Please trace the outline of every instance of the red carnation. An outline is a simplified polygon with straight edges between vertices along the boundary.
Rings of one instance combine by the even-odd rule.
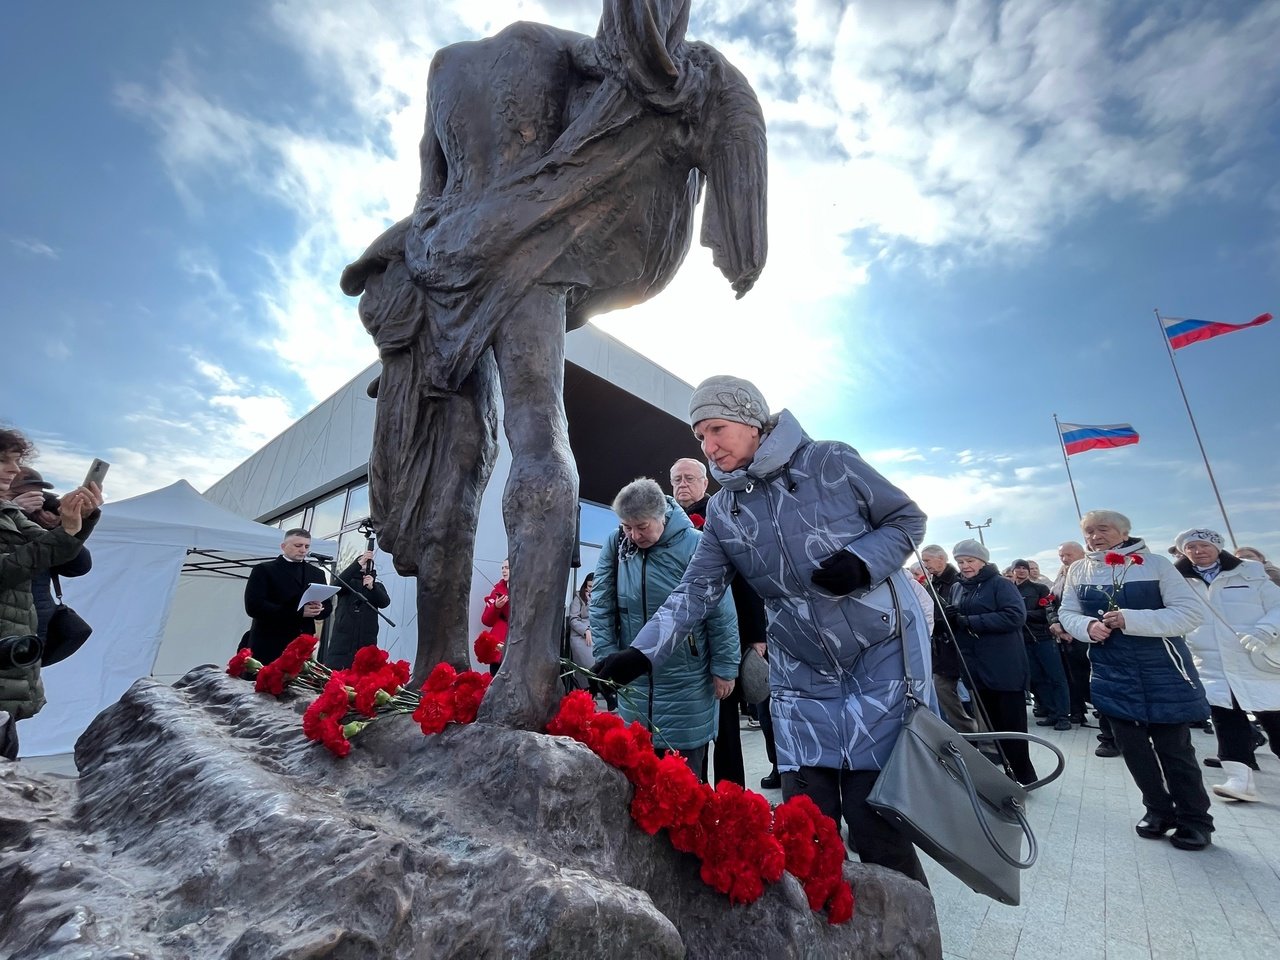
[[[424,734],[439,734],[453,718],[452,695],[446,692],[425,692],[412,716],[413,720],[419,724]]]
[[[705,522],[705,518],[703,515],[694,513],[695,514],[689,514],[689,518],[694,527],[699,530],[703,529]]]
[[[497,664],[502,661],[505,643],[498,640],[489,631],[485,630],[478,635],[474,643],[474,649],[477,660],[484,664]]]
[[[284,692],[284,688],[288,678],[277,662],[262,666],[257,675],[255,681],[255,691],[279,696]]]
[[[854,911],[854,898],[852,888],[846,883],[842,882],[835,887],[828,906],[828,922],[832,925],[843,924],[852,918]]]
[[[456,670],[446,662],[441,662],[435,666],[422,687],[423,691],[438,693],[449,689],[456,678]]]
[[[1110,566],[1123,566],[1125,563],[1125,556],[1117,552],[1107,552],[1104,557],[1104,563]]]
[[[228,663],[226,671],[229,676],[237,678],[243,677],[246,672],[255,672],[261,669],[262,664],[254,658],[251,648],[246,647],[238,650]]]
[[[1041,607],[1045,607],[1049,606],[1052,601],[1052,595],[1047,595],[1038,599],[1038,605]]]
[[[492,676],[469,670],[458,675],[452,690],[454,722],[461,723],[470,723],[475,721],[482,700],[492,680]]]
[[[357,650],[352,662],[351,671],[357,675],[362,675],[378,671],[387,663],[388,653],[375,645],[369,645]]]
[[[1135,565],[1142,565],[1144,562],[1144,557],[1140,554],[1131,554],[1129,560]]]
[[[585,743],[586,731],[596,711],[594,700],[586,690],[574,690],[561,699],[559,708],[547,726],[547,732],[553,735],[567,736]]]

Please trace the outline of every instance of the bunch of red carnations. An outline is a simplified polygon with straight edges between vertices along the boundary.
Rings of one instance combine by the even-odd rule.
[[[447,722],[472,722],[491,677],[470,671],[458,674],[445,663],[436,667],[420,695],[407,687],[411,672],[406,660],[391,661],[387,652],[372,644],[357,651],[350,668],[335,671],[311,659],[317,638],[303,634],[290,643],[280,657],[265,666],[252,657],[250,649],[239,650],[229,663],[226,672],[233,677],[255,678],[255,690],[279,696],[294,684],[318,691],[319,695],[305,710],[302,723],[304,735],[342,758],[349,754],[351,738],[379,717],[390,714],[412,713],[426,733],[439,732]],[[444,698],[446,710],[439,709]],[[431,722],[423,722],[429,714]]]
[[[381,715],[412,712],[418,705],[418,696],[406,688],[410,675],[408,663],[402,660],[390,661],[388,653],[373,644],[358,650],[349,669],[333,671],[319,697],[308,706],[303,717],[303,732],[307,738],[320,743],[339,757],[344,757],[350,752],[350,739]]]
[[[499,641],[489,630],[482,630],[478,635],[474,643],[474,651],[477,659],[480,663],[489,665],[501,663],[505,646],[505,642]]]
[[[737,903],[751,903],[763,894],[765,883],[777,883],[785,869],[801,880],[813,910],[827,909],[829,923],[843,923],[853,916],[853,891],[843,879],[844,846],[835,823],[822,814],[808,797],[795,797],[774,810],[764,796],[723,781],[714,789],[698,780],[681,757],[672,751],[658,758],[649,731],[635,721],[628,725],[615,714],[598,712],[590,693],[576,690],[565,697],[546,731],[581,741],[606,762],[623,772],[635,787],[630,813],[640,827],[652,835],[665,828],[674,847],[701,859],[701,880]]]
[[[226,671],[231,677],[254,678],[256,691],[279,696],[284,692],[285,688],[295,683],[318,691],[323,689],[331,674],[329,669],[311,658],[318,641],[314,635],[302,634],[289,643],[279,657],[265,665],[253,658],[251,648],[241,648],[229,661]]]
[[[413,719],[427,735],[441,732],[450,723],[468,724],[475,721],[480,704],[492,680],[492,676],[471,670],[459,672],[446,662],[436,665],[423,685],[419,703],[413,713]]]

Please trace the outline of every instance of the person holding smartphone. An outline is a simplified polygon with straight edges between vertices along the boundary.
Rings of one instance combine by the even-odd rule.
[[[8,716],[4,738],[6,755],[17,753],[15,722],[34,716],[46,704],[40,673],[41,646],[38,636],[38,616],[31,589],[32,576],[76,557],[103,501],[98,483],[76,488],[60,500],[57,525],[48,530],[27,518],[22,506],[12,500],[11,487],[25,462],[36,452],[28,439],[16,429],[0,428],[0,712]]]

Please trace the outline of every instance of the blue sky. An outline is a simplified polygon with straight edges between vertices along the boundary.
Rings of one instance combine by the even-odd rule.
[[[699,247],[671,288],[645,306],[599,319],[599,325],[690,382],[725,371],[756,379],[775,407],[790,406],[813,435],[847,440],[921,502],[931,517],[929,537],[949,547],[966,534],[963,521],[995,518],[988,537],[997,558],[1048,557],[1076,524],[1050,414],[1081,423],[1133,422],[1140,445],[1072,458],[1082,505],[1120,509],[1159,547],[1188,525],[1221,525],[1151,311],[1235,322],[1280,309],[1280,4],[1244,2],[884,2],[695,0],[690,36],[715,43],[748,74],[763,102],[770,130],[770,261],[756,290],[739,302]],[[374,359],[374,351],[336,281],[342,266],[414,202],[427,63],[440,44],[483,36],[518,18],[593,32],[599,0],[377,2],[236,0],[196,4],[25,4],[9,12],[0,52],[8,147],[0,157],[0,276],[11,361],[0,416],[35,436],[47,475],[71,484],[95,454],[114,460],[109,495],[119,498],[185,477],[205,487]],[[1178,361],[1239,539],[1280,554],[1280,419],[1273,410],[1280,322],[1180,350]]]

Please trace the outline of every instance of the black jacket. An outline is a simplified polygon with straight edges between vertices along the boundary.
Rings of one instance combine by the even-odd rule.
[[[289,561],[282,556],[256,566],[251,571],[245,591],[244,602],[246,612],[253,620],[248,636],[248,644],[253,650],[254,658],[265,664],[277,658],[288,644],[300,634],[314,634],[316,621],[302,616],[297,607],[307,585],[328,583],[323,571],[310,563]],[[327,619],[332,612],[333,602],[331,598],[325,601],[319,619]]]
[[[1013,584],[1001,576],[994,564],[988,563],[970,579],[960,578],[952,589],[951,601],[959,614],[967,618],[967,626],[956,630],[960,649],[979,688],[995,691],[1025,690],[1030,676],[1023,630],[1026,620],[1026,609],[1021,595]]]
[[[364,588],[360,561],[356,560],[340,573],[341,588],[336,597],[337,603],[330,631],[327,636],[324,663],[333,669],[346,669],[350,667],[355,654],[360,648],[377,643],[379,620],[376,610],[386,608],[391,602],[384,584],[376,578],[371,588]]]
[[[932,672],[946,678],[957,679],[962,676],[960,658],[939,603],[939,599],[948,602],[954,585],[960,578],[958,572],[954,566],[948,563],[942,572],[936,575],[930,575],[930,581],[932,586],[931,595],[934,605],[934,624],[931,640],[933,665]]]
[[[1053,640],[1048,628],[1049,624],[1048,620],[1050,588],[1040,583],[1029,579],[1015,586],[1023,600],[1027,614],[1026,621],[1026,632],[1031,635],[1024,637],[1029,641],[1040,641]]]

